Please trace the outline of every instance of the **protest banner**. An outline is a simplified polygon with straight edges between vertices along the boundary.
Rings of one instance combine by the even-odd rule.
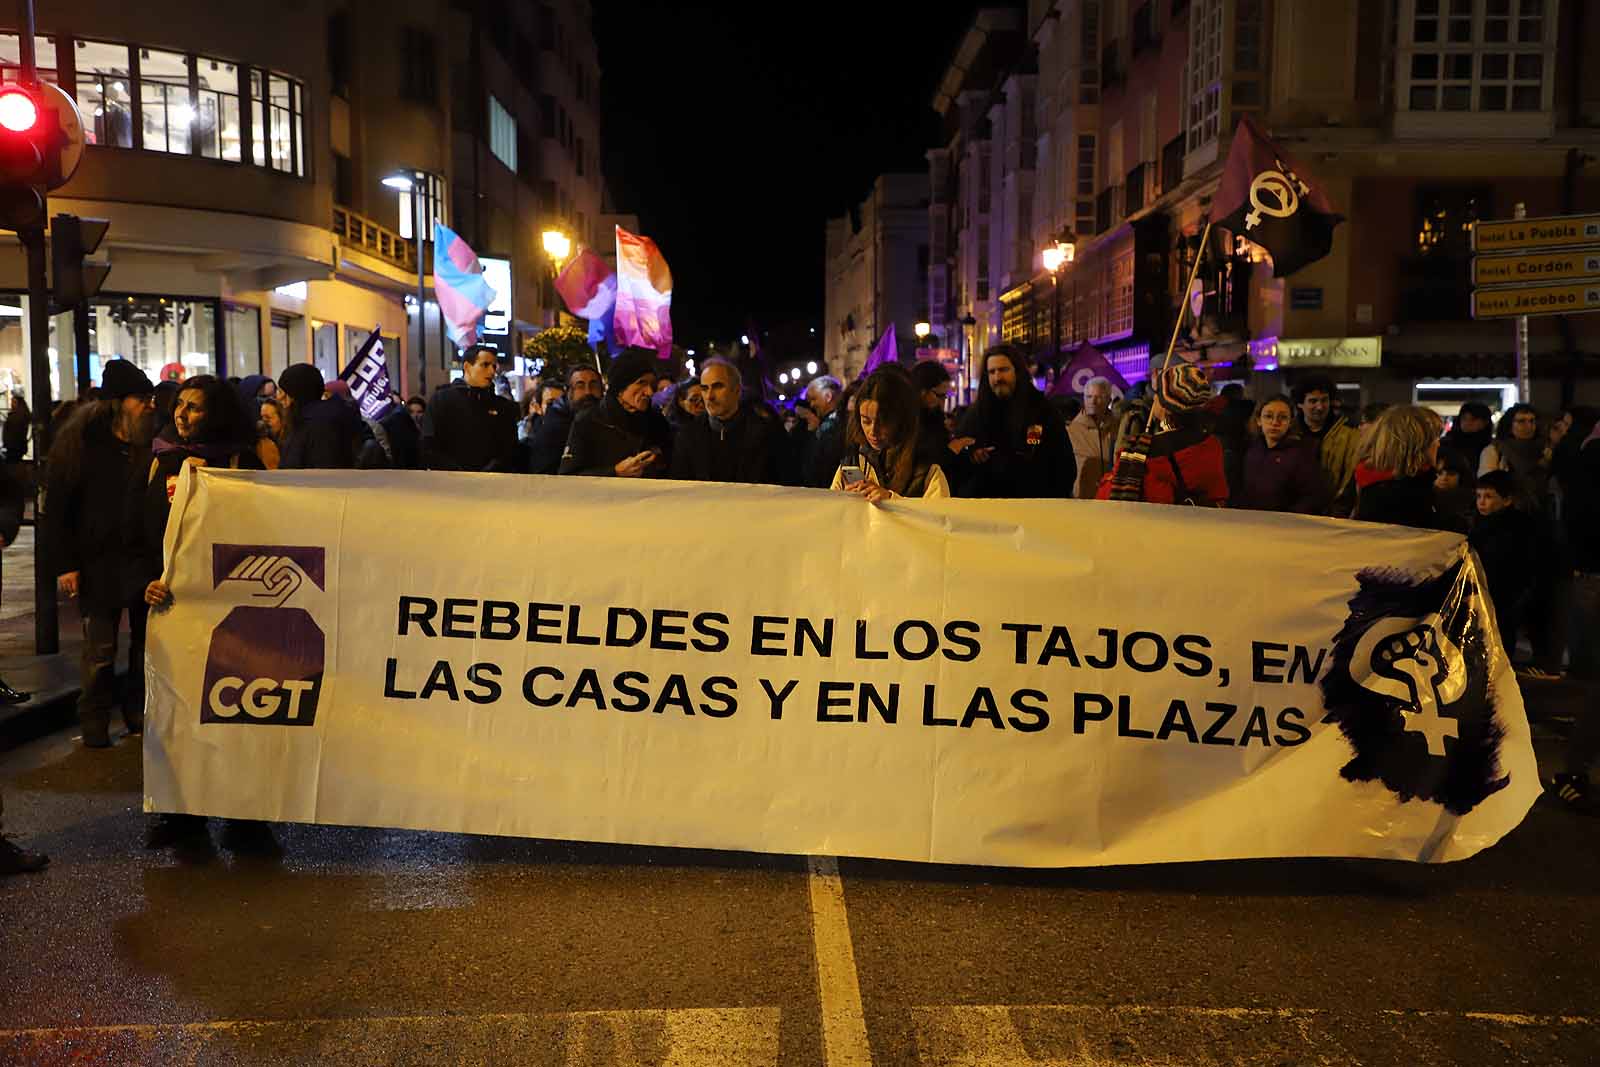
[[[173,605],[150,619],[144,776],[147,810],[609,842],[1031,867],[1293,856],[1347,856],[1439,861],[1469,857],[1515,827],[1541,791],[1524,710],[1496,631],[1478,563],[1457,535],[1299,516],[1086,501],[918,500],[875,506],[849,494],[738,485],[412,472],[236,472],[184,468],[165,545]],[[527,568],[472,547],[514,529]]]

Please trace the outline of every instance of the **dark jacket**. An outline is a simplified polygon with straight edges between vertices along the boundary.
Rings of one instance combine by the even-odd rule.
[[[124,515],[129,487],[149,465],[149,451],[119,440],[112,431],[112,415],[87,423],[77,481],[69,483],[57,463],[48,464],[39,544],[48,556],[48,562],[40,561],[53,575],[80,572],[79,603],[91,613],[115,613],[124,606],[123,573],[125,558]]]
[[[567,399],[564,395],[547,406],[524,445],[526,460],[524,469],[529,473],[553,475],[558,473],[574,420],[574,414]]]
[[[742,405],[733,419],[715,428],[706,414],[684,421],[674,442],[670,476],[674,479],[755,484],[792,484],[787,436],[778,420],[763,409]]]
[[[32,418],[30,410],[23,404],[14,401],[0,432],[0,447],[3,447],[4,459],[9,462],[20,462],[28,449]]]
[[[349,469],[355,466],[356,442],[363,435],[360,419],[347,404],[335,397],[314,401],[294,411],[294,424],[283,444],[279,469]]]
[[[1409,477],[1395,478],[1358,463],[1354,481],[1358,488],[1357,503],[1353,517],[1358,520],[1435,530],[1447,528],[1436,507],[1434,483],[1435,474],[1430,468]]]
[[[1566,509],[1564,513],[1568,526],[1568,538],[1574,550],[1576,568],[1588,574],[1600,575],[1600,436],[1592,436],[1580,445],[1572,472],[1566,483]]]
[[[1257,436],[1252,441],[1244,457],[1242,482],[1232,495],[1231,506],[1258,510],[1310,514],[1326,514],[1326,484],[1314,450],[1297,441],[1284,440],[1276,448],[1268,447],[1264,438]]]
[[[212,445],[193,448],[158,439],[153,454],[147,456],[145,469],[127,483],[122,512],[124,546],[123,595],[132,602],[139,602],[148,583],[159,578],[163,568],[163,541],[178,477],[186,462],[193,459],[201,466],[229,469],[261,470],[263,466],[251,447],[240,445]]]
[[[15,540],[21,525],[24,508],[24,490],[22,485],[6,466],[0,464],[0,539],[8,546]]]
[[[817,428],[804,442],[804,450],[802,454],[802,484],[824,489],[830,485],[844,454],[845,446],[845,422],[847,415],[844,402],[840,400],[832,411],[821,419]]]
[[[1475,433],[1467,434],[1456,426],[1444,434],[1440,444],[1441,450],[1451,451],[1463,459],[1475,473],[1478,468],[1482,451],[1493,441],[1493,431],[1487,427]]]
[[[665,417],[652,405],[639,414],[624,411],[612,395],[608,394],[600,404],[581,413],[574,422],[559,468],[561,475],[614,476],[616,464],[652,448],[660,452],[660,458],[645,474],[650,477],[663,477],[669,469],[672,446],[672,430]]]
[[[409,411],[404,407],[397,407],[375,424],[373,438],[364,444],[357,458],[357,468],[362,469],[421,469],[420,433]]]
[[[965,467],[960,488],[952,487],[958,496],[986,498],[1071,498],[1076,479],[1076,461],[1063,421],[1036,389],[1019,381],[1018,392],[1004,401],[988,393],[987,378],[980,388],[980,401],[965,415],[956,435],[974,437],[973,449],[994,448],[986,462],[974,461]]]
[[[1518,607],[1532,589],[1536,578],[1540,537],[1536,520],[1525,511],[1513,506],[1491,515],[1478,517],[1469,535],[1469,542],[1482,563],[1491,598],[1500,613],[1515,619]]]
[[[428,406],[421,440],[423,460],[430,469],[441,470],[514,472],[523,468],[522,454],[517,437],[518,415],[515,403],[487,388],[472,388],[459,381],[436,390]]]

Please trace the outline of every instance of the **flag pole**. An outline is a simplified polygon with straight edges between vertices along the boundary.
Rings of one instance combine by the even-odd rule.
[[[1208,217],[1199,245],[1180,303],[1180,307],[1159,373],[1164,372],[1170,363],[1185,316],[1189,309],[1190,295],[1206,250],[1213,223]],[[1148,432],[1153,414],[1153,404],[1147,409],[1143,432]]]

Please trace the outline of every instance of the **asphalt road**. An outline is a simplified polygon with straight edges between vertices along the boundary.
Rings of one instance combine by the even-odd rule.
[[[143,852],[137,746],[86,752],[63,730],[0,755],[8,831],[53,856],[48,872],[0,880],[0,1064],[502,1064],[802,1067],[1015,1067],[1600,1064],[1599,823],[1540,804],[1512,836],[1475,859],[1441,868],[1359,861],[1282,861],[1034,872],[584,845],[364,829],[285,827],[282,860]]]

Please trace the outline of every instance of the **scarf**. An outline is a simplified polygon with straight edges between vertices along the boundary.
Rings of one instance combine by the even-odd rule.
[[[230,460],[242,451],[241,445],[229,442],[182,442],[157,437],[152,446],[152,454],[158,457],[173,453],[179,453],[186,457],[195,457],[203,459],[209,464]]]

